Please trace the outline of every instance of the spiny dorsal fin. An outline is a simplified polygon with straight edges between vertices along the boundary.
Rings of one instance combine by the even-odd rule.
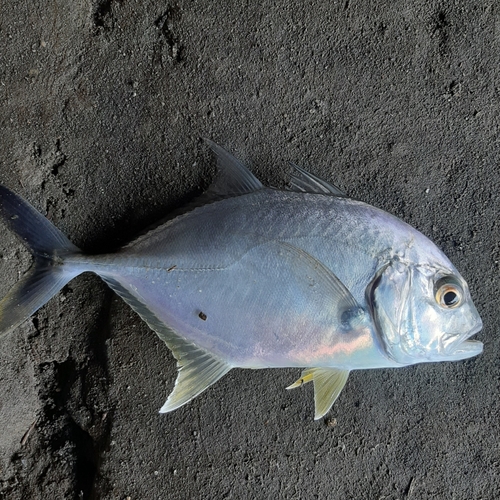
[[[180,407],[201,393],[228,372],[233,367],[207,351],[194,345],[180,336],[172,329],[163,323],[139,300],[115,280],[108,277],[103,277],[104,281],[133,308],[150,327],[165,342],[176,358],[179,370],[174,389],[160,410],[161,413],[169,412]]]
[[[330,409],[345,385],[349,374],[349,370],[343,370],[336,368],[310,368],[303,371],[300,378],[285,389],[291,389],[299,387],[306,383],[314,381],[315,405],[315,421],[324,416]]]
[[[340,197],[346,197],[347,195],[341,190],[335,186],[317,177],[295,164],[290,162],[291,165],[297,172],[291,176],[290,183],[290,188],[294,191],[311,193],[329,195]]]
[[[209,188],[206,194],[210,194],[215,197],[234,196],[256,191],[263,188],[262,183],[237,159],[215,143],[208,139],[204,139],[217,156],[217,161],[218,173],[214,182]]]

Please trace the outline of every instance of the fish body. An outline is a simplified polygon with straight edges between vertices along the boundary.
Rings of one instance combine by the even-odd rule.
[[[329,303],[334,295],[317,277],[326,271],[313,268],[317,261],[330,270],[345,286],[360,305],[367,310],[365,290],[383,262],[412,253],[418,258],[418,250],[411,248],[412,240],[422,238],[420,234],[404,223],[373,207],[350,199],[264,189],[199,207],[153,232],[118,253],[79,262],[86,270],[92,270],[104,278],[114,280],[145,304],[163,322],[192,342],[224,359],[233,367],[250,368],[328,366],[351,369],[398,365],[378,349],[372,323],[367,321],[349,330],[336,328],[335,309]],[[328,351],[337,351],[337,356],[328,355]],[[304,256],[312,256],[311,265]]]
[[[189,210],[142,236],[113,255],[85,256],[28,204],[4,188],[0,191],[1,211],[5,222],[29,245],[35,257],[34,270],[0,304],[0,333],[12,329],[49,299],[74,276],[89,271],[100,275],[149,325],[172,350],[180,366],[176,386],[161,411],[172,411],[196,396],[233,368],[306,367],[300,379],[291,388],[313,380],[315,389],[316,419],[327,413],[353,369],[399,367],[421,362],[464,359],[482,352],[482,343],[466,340],[483,326],[464,280],[445,255],[421,233],[395,217],[365,203],[348,198],[336,188],[297,167],[288,192],[264,187],[240,162],[211,142],[219,160],[219,176],[205,195]]]

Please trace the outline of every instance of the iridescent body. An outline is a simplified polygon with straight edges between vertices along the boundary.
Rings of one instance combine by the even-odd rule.
[[[171,411],[196,396],[232,368],[307,367],[302,376],[292,387],[314,380],[317,419],[328,410],[343,387],[350,369],[397,367],[423,362],[466,359],[482,352],[482,343],[466,340],[483,326],[464,280],[444,254],[422,234],[400,220],[376,208],[345,197],[341,192],[297,167],[298,175],[292,178],[292,191],[281,191],[263,187],[239,162],[212,143],[219,157],[220,177],[196,207],[149,232],[115,254],[91,257],[83,255],[71,243],[60,240],[58,249],[51,251],[51,262],[58,261],[58,284],[36,301],[37,309],[73,277],[88,270],[97,273],[141,315],[175,353],[180,369],[177,385],[161,411]],[[0,303],[0,332],[12,329],[36,309],[24,307],[21,285]],[[22,228],[6,219],[15,212],[4,203],[2,214],[13,230],[29,241]],[[21,313],[9,316],[8,309],[16,303]],[[52,227],[58,238],[66,238]],[[13,194],[2,194],[3,201]],[[36,258],[36,244],[31,245]]]

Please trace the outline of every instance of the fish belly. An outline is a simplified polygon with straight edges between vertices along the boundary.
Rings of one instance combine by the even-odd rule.
[[[266,248],[257,247],[245,254],[243,258],[226,268],[206,269],[194,269],[178,268],[171,269],[125,268],[119,273],[113,273],[112,278],[149,309],[163,324],[167,325],[182,337],[228,361],[231,365],[243,367],[304,366],[298,346],[306,348],[312,344],[331,343],[331,321],[328,316],[328,306],[326,298],[317,297],[316,302],[312,302],[306,286],[297,287],[295,276],[284,269],[276,270],[277,263],[270,261],[262,262]]]

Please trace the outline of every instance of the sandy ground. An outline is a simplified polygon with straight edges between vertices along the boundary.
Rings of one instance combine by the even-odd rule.
[[[403,369],[354,372],[327,418],[313,422],[312,386],[292,392],[283,389],[299,375],[297,370],[233,371],[190,404],[169,415],[158,414],[175,380],[175,360],[155,334],[94,275],[82,275],[28,321],[0,342],[0,499],[144,499],[231,498],[496,499],[500,497],[500,377],[498,324],[499,222],[500,9],[496,2],[366,1],[281,0],[277,2],[210,1],[56,0],[22,2],[4,0],[0,6],[0,181],[29,200],[87,252],[107,252],[129,241],[136,233],[201,192],[214,176],[214,161],[200,137],[212,138],[241,158],[267,185],[286,186],[290,159],[346,190],[349,194],[394,213],[433,239],[447,254],[468,281],[485,327],[478,337],[485,345],[483,356],[464,362],[421,365]],[[4,227],[0,228],[0,296],[29,268],[29,256]]]

